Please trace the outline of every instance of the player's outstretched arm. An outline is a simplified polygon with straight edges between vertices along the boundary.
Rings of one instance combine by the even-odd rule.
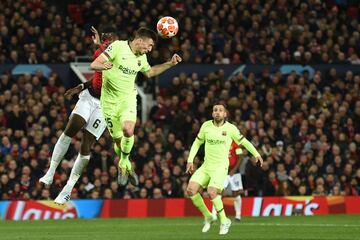
[[[112,68],[112,63],[107,61],[109,60],[108,59],[104,53],[103,53],[95,59],[91,64],[90,66],[93,70],[100,71],[107,70]]]
[[[166,63],[156,65],[151,67],[149,71],[145,72],[144,73],[145,76],[149,78],[152,77],[156,76],[162,73],[168,69],[176,65],[182,61],[182,59],[178,54],[174,54],[171,59],[170,61],[164,62]]]

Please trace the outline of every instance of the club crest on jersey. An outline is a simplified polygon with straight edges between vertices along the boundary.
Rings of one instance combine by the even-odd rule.
[[[141,66],[141,60],[138,60],[138,66]]]
[[[222,133],[223,136],[226,136],[227,134],[226,130],[225,132],[224,130]]]

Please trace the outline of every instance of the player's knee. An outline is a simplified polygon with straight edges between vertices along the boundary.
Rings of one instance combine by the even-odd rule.
[[[90,155],[90,147],[86,146],[81,146],[80,153],[80,154],[85,156]]]
[[[209,190],[207,191],[210,198],[212,199],[216,198],[218,194],[216,190],[211,189],[207,189]]]
[[[67,126],[64,131],[64,134],[68,137],[72,138],[77,134],[78,130],[70,126]]]
[[[125,137],[131,137],[134,133],[134,132],[133,128],[129,127],[125,127],[123,130],[123,133]]]
[[[197,192],[193,187],[189,186],[188,186],[186,191],[187,191],[188,196],[190,196],[190,197],[196,194]]]
[[[80,150],[80,154],[85,156],[90,155],[91,147],[92,144],[88,142],[82,142],[81,145]]]
[[[74,137],[77,133],[78,132],[85,126],[86,122],[82,117],[76,114],[73,114],[64,131],[64,134],[70,137]]]

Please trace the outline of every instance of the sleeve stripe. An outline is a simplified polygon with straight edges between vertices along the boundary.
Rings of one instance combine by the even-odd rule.
[[[197,135],[197,139],[201,141],[202,141],[204,140],[200,139]]]
[[[242,135],[239,141],[240,142],[244,139],[244,135],[243,137]]]
[[[104,51],[103,53],[107,58],[107,60],[110,60],[111,59],[108,53]]]

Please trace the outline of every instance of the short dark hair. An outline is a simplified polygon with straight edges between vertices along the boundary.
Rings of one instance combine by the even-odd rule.
[[[149,38],[153,40],[155,44],[157,42],[158,38],[157,34],[152,30],[144,27],[139,28],[136,32],[135,30],[134,39],[137,38]]]
[[[213,105],[212,106],[218,105],[222,105],[226,110],[227,108],[227,107],[224,101],[214,101]]]

